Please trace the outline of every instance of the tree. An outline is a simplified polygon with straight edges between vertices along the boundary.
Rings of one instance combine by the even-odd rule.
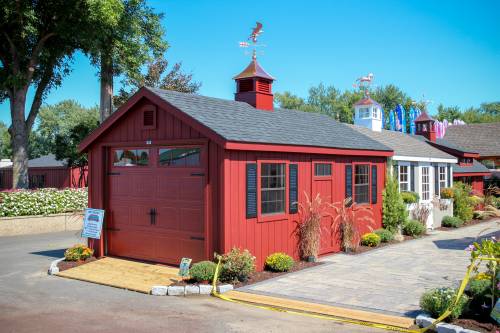
[[[399,191],[398,180],[393,175],[387,174],[386,179],[386,183],[385,187],[383,191],[383,224],[384,228],[394,233],[394,232],[398,231],[400,226],[407,220],[408,214],[403,200]]]
[[[163,40],[164,30],[161,25],[162,14],[155,13],[152,8],[147,6],[144,0],[102,0],[92,2],[92,8],[93,16],[103,20],[97,25],[93,40],[88,41],[88,52],[93,63],[100,68],[100,118],[101,122],[113,112],[113,80],[115,76],[122,75],[132,80],[140,80],[140,69],[145,63],[161,56],[167,48],[167,43]]]
[[[303,98],[297,96],[292,94],[291,92],[286,91],[283,93],[275,93],[274,96],[274,101],[278,104],[280,108],[291,109],[299,110],[303,110],[306,104]]]
[[[144,86],[189,93],[197,93],[201,85],[201,83],[194,81],[191,73],[184,73],[181,69],[181,63],[175,63],[172,68],[167,73],[168,61],[163,58],[159,58],[148,64],[146,74],[142,74],[137,78],[129,78],[124,82],[125,86],[121,88],[118,95],[113,98],[114,105],[118,107],[125,103],[135,91]]]
[[[10,135],[9,135],[7,126],[2,122],[0,122],[0,159],[10,159],[11,157],[11,152],[12,154],[10,143]]]
[[[39,110],[44,98],[51,89],[61,84],[62,77],[69,72],[69,62],[75,50],[82,47],[83,36],[89,37],[93,35],[93,29],[99,25],[99,20],[92,21],[93,15],[88,5],[94,1],[72,0],[57,0],[51,1],[19,0],[14,4],[9,0],[0,0],[0,29],[1,33],[0,44],[0,99],[9,98],[12,124],[9,129],[11,140],[13,163],[13,188],[28,188],[28,138]],[[28,110],[26,104],[26,98],[29,87],[34,88],[34,98]]]
[[[439,104],[437,108],[438,112],[436,116],[437,120],[442,121],[445,119],[449,120],[447,121],[452,121],[456,119],[461,119],[462,117],[461,112],[458,106],[446,107],[442,104]]]

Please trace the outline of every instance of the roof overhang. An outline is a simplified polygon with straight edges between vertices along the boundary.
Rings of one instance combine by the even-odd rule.
[[[487,176],[491,175],[491,172],[453,172],[453,176],[455,177],[459,177],[476,176]]]
[[[230,150],[262,151],[277,152],[300,153],[316,154],[335,155],[363,156],[386,157],[391,157],[394,153],[391,151],[367,150],[362,150],[342,148],[321,147],[313,146],[302,146],[292,145],[276,144],[258,143],[236,142],[229,141],[225,143],[224,148]]]
[[[394,155],[393,160],[402,161],[421,162],[425,162],[446,163],[451,163],[455,164],[458,162],[456,158],[449,159],[447,158],[440,158],[426,157],[406,156],[398,155]]]
[[[451,148],[432,141],[427,141],[433,146],[434,146],[439,149],[453,155],[461,157],[473,158],[477,158],[479,157],[479,153],[469,152],[467,152]]]

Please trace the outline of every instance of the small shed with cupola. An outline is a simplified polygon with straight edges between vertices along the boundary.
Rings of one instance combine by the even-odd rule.
[[[285,252],[298,259],[296,227],[299,219],[299,207],[306,199],[320,195],[324,202],[333,203],[349,197],[372,212],[374,221],[371,227],[375,229],[382,226],[382,192],[385,180],[386,159],[394,154],[389,147],[325,115],[277,108],[273,104],[272,86],[274,78],[265,72],[254,57],[244,71],[234,77],[237,89],[235,101],[143,87],[81,143],[80,150],[89,153],[89,207],[105,209],[103,237],[93,245],[99,255],[110,255],[173,264],[185,256],[197,261],[213,258],[213,252],[224,253],[235,247],[249,250],[257,259],[257,268],[262,270],[265,257],[274,252]],[[332,215],[325,214],[321,221],[320,256],[341,250],[340,230],[333,225]],[[368,231],[370,226],[360,225],[361,231]]]

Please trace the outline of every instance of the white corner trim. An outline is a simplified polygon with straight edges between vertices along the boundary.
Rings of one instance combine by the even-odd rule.
[[[393,155],[393,160],[400,161],[422,162],[431,162],[452,163],[456,164],[458,162],[457,159],[436,158],[428,157],[405,156],[396,155],[394,157]]]

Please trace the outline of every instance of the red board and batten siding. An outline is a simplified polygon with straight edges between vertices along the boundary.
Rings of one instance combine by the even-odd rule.
[[[78,187],[78,183],[73,183],[72,178],[77,182],[80,175],[80,168],[56,167],[30,167],[28,171],[29,176],[34,176],[41,175],[45,176],[45,181],[44,188],[56,188],[61,189],[69,187],[73,188]],[[5,190],[12,189],[12,168],[0,169],[0,176],[1,180],[0,185],[0,190]],[[87,173],[87,169],[85,169],[85,176]]]
[[[298,258],[297,243],[297,238],[294,232],[299,214],[288,214],[288,199],[286,204],[286,213],[273,219],[246,218],[246,203],[245,190],[246,164],[272,160],[281,162],[298,164],[298,186],[299,202],[305,202],[305,192],[310,197],[314,195],[312,191],[313,180],[312,169],[313,161],[332,162],[332,195],[331,202],[339,202],[345,198],[345,165],[355,163],[368,164],[377,166],[378,191],[376,204],[370,204],[375,222],[373,229],[381,227],[382,191],[385,178],[386,159],[349,156],[335,156],[289,153],[275,153],[251,151],[226,151],[224,162],[224,176],[223,221],[224,231],[222,251],[227,252],[233,247],[246,248],[257,257],[257,268],[262,269],[265,258],[273,252],[285,252]],[[288,197],[288,167],[286,175]],[[368,232],[369,228],[365,227],[363,232]],[[335,250],[340,250],[340,243]],[[322,194],[323,200],[327,199]]]

